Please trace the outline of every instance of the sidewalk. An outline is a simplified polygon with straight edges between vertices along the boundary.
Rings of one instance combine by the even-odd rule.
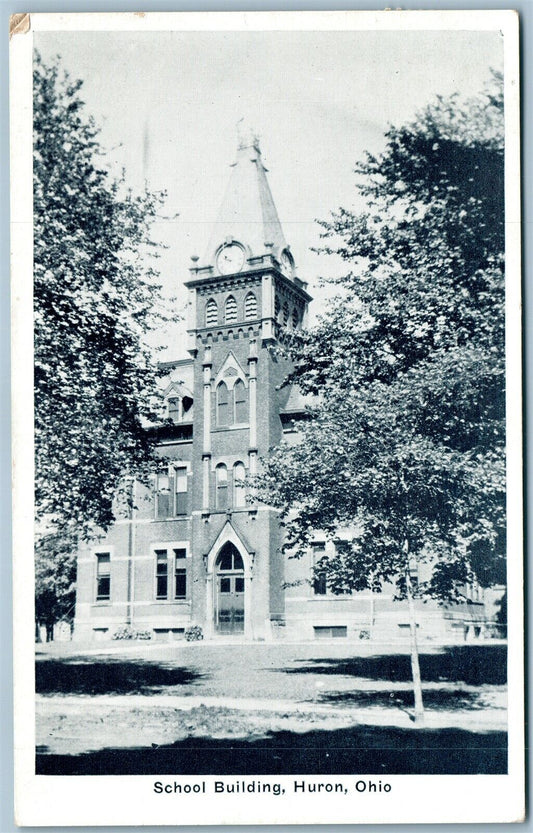
[[[111,710],[190,711],[197,709],[215,709],[231,711],[272,713],[285,716],[294,715],[324,716],[337,718],[345,725],[367,724],[387,726],[412,727],[413,722],[410,710],[398,708],[393,704],[388,708],[381,707],[344,705],[339,706],[323,703],[309,703],[278,699],[242,698],[217,697],[196,695],[179,696],[169,694],[151,695],[48,696],[36,695],[37,715],[63,714],[66,718],[82,711],[93,712],[105,709]],[[506,708],[486,708],[469,710],[436,710],[426,709],[425,728],[467,728],[473,731],[505,731],[507,727]]]

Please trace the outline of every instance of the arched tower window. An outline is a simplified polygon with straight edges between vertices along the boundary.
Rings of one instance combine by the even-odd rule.
[[[296,305],[293,309],[292,314],[292,324],[295,329],[298,327],[299,321],[299,313],[297,308]]]
[[[255,295],[253,292],[249,292],[246,297],[244,305],[245,311],[245,319],[249,320],[257,318],[257,300]]]
[[[235,507],[242,507],[246,505],[246,490],[244,481],[245,479],[245,465],[241,462],[236,462],[233,468],[233,501]]]
[[[206,304],[205,311],[205,326],[207,327],[216,325],[218,322],[218,309],[216,301],[211,297]]]
[[[287,301],[285,301],[283,305],[282,322],[284,326],[287,326],[289,318],[289,307]]]
[[[229,394],[227,386],[222,380],[217,387],[216,396],[217,426],[224,426],[229,424]]]
[[[244,423],[248,421],[247,404],[247,392],[243,381],[239,379],[235,382],[233,390],[234,400],[234,423]]]
[[[225,323],[228,324],[233,323],[237,321],[237,303],[235,298],[231,295],[226,299],[225,306]]]
[[[276,294],[275,301],[275,308],[274,312],[276,321],[280,320],[279,319],[280,311],[280,302],[278,297]]]
[[[216,506],[217,510],[226,510],[228,507],[228,473],[226,465],[221,463],[216,466],[215,474],[216,484]]]

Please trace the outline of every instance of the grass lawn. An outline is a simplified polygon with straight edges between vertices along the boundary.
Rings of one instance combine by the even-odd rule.
[[[173,644],[113,645],[110,651],[82,653],[76,645],[38,646],[36,670],[37,708],[37,771],[46,774],[144,773],[235,774],[360,772],[365,773],[422,772],[506,772],[506,653],[504,645],[477,645],[422,648],[421,665],[427,718],[425,729],[413,726],[410,663],[406,649],[363,644]]]

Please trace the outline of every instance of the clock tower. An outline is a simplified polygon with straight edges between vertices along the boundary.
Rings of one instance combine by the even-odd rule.
[[[282,555],[282,531],[275,509],[249,500],[248,479],[261,471],[262,460],[284,439],[298,442],[298,421],[306,416],[306,402],[295,387],[283,384],[291,367],[276,345],[305,323],[309,298],[284,234],[271,194],[256,137],[241,139],[227,189],[203,260],[193,256],[187,285],[190,297],[188,331],[190,357],[162,363],[166,417],[149,429],[155,433],[159,460],[151,482],[131,482],[133,503],[127,518],[122,517],[95,541],[79,542],[74,639],[109,639],[122,629],[147,631],[152,639],[179,640],[198,625],[207,638],[229,640],[311,639],[340,637],[397,639],[407,626],[407,611],[389,592],[334,596],[319,574],[312,583],[313,568],[323,558],[344,552],[343,539],[329,540],[323,531],[313,530],[309,550],[296,562]],[[420,628],[433,638],[479,635],[487,615],[477,592],[467,605],[440,612],[420,613]]]
[[[268,183],[257,137],[241,138],[222,205],[203,260],[194,256],[187,285],[189,292],[188,348],[194,363],[195,428],[193,442],[192,548],[196,563],[204,566],[196,574],[192,601],[196,619],[208,636],[240,635],[251,639],[271,638],[272,623],[282,620],[284,614],[283,587],[284,565],[280,551],[281,535],[276,512],[268,507],[248,502],[246,479],[258,472],[260,461],[283,437],[281,416],[290,392],[280,387],[290,367],[272,348],[286,331],[304,325],[310,299],[304,282],[297,277],[294,260],[280,223]]]

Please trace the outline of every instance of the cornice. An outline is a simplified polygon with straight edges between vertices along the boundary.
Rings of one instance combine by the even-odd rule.
[[[174,423],[166,422],[155,425],[148,429],[148,433],[156,437],[158,442],[177,440],[175,441],[183,440],[192,441],[194,428],[194,422],[180,423]]]
[[[263,276],[269,275],[274,277],[276,284],[296,299],[308,303],[312,301],[312,297],[301,287],[288,278],[274,266],[270,265],[225,276],[215,275],[189,280],[183,283],[188,289],[196,289],[199,295],[211,294],[213,290],[226,291],[235,287],[259,284]]]
[[[203,296],[213,294],[214,290],[223,292],[238,288],[242,288],[248,286],[260,286],[261,280],[261,273],[249,273],[239,274],[222,278],[218,277],[211,279],[203,280],[195,282],[188,282],[184,284],[190,288],[196,288],[198,295]]]

